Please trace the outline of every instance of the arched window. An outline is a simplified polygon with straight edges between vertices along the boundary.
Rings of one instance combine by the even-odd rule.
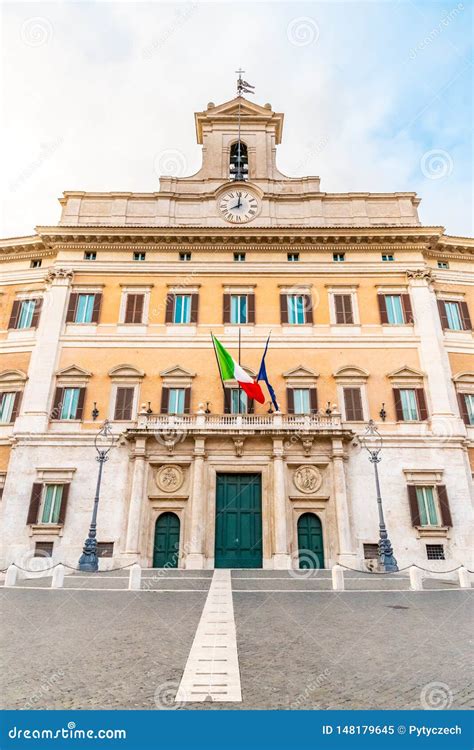
[[[245,179],[248,175],[248,153],[246,144],[242,141],[238,141],[233,143],[230,150],[230,155],[229,176],[233,179]]]

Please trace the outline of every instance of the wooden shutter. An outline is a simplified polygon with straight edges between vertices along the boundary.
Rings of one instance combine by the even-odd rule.
[[[190,413],[191,393],[191,388],[186,388],[185,390],[184,405],[184,411],[185,415]]]
[[[317,412],[318,408],[317,389],[313,387],[309,389],[310,412],[310,413],[314,414]]]
[[[84,405],[85,393],[86,389],[84,388],[80,388],[79,391],[79,395],[77,407],[75,417],[75,419],[80,420],[84,419],[83,418]]]
[[[255,294],[247,294],[247,323],[251,324],[255,324]]]
[[[169,409],[169,389],[170,388],[162,386],[161,401],[161,406],[160,410],[162,414],[167,414]]]
[[[425,394],[423,388],[417,388],[415,390],[418,408],[419,414],[419,419],[422,421],[426,420],[428,417]]]
[[[282,324],[288,324],[288,303],[287,294],[280,294],[280,316]]]
[[[227,293],[223,295],[223,324],[230,324],[231,314],[231,295]]]
[[[122,418],[123,410],[123,406],[125,394],[124,395],[125,388],[118,387],[116,393],[115,405],[114,412],[114,420],[120,421]]]
[[[166,300],[165,323],[173,323],[174,312],[175,302],[175,294],[168,294]]]
[[[127,298],[125,316],[125,323],[132,323],[137,324],[142,323],[144,302],[144,294],[127,294]]]
[[[352,296],[349,294],[335,294],[334,299],[336,318],[336,324],[351,324],[355,321],[353,319],[352,300]]]
[[[393,391],[397,421],[404,421],[403,411],[402,406],[400,391],[400,389],[394,388]]]
[[[61,407],[63,399],[64,388],[57,387],[55,393],[53,403],[53,407],[51,415],[51,419],[60,419],[61,415]]]
[[[459,304],[462,322],[464,330],[472,330],[472,325],[469,312],[468,306],[465,301],[461,301]]]
[[[58,518],[58,524],[64,525],[65,521],[67,506],[70,484],[65,484],[63,485],[61,501]]]
[[[254,412],[254,399],[248,399],[247,412],[249,414],[253,414]]]
[[[403,310],[404,318],[406,324],[412,324],[414,321],[412,308],[411,303],[410,295],[407,293],[401,295],[402,306]]]
[[[40,505],[42,496],[43,486],[41,483],[34,483],[32,486],[32,493],[31,491],[30,501],[27,518],[26,525],[33,524],[37,524]]]
[[[126,323],[132,323],[133,321],[134,310],[135,302],[135,295],[127,294],[126,301],[126,305],[124,321]]]
[[[420,515],[419,508],[416,491],[416,487],[413,485],[408,485],[408,493],[411,521],[413,526],[417,526],[421,525]]]
[[[191,317],[190,322],[193,323],[197,323],[198,321],[198,312],[199,300],[199,296],[196,292],[191,295]]]
[[[383,324],[388,324],[388,317],[385,298],[384,294],[378,294],[377,297],[378,303],[381,322]]]
[[[17,328],[21,307],[21,301],[16,299],[13,303],[12,309],[8,326],[9,329],[15,329]]]
[[[124,420],[126,421],[131,420],[132,416],[134,393],[134,387],[118,387],[117,390],[114,419],[119,420]]]
[[[22,392],[18,391],[15,395],[11,417],[10,421],[11,423],[15,422],[19,412],[22,398]]]
[[[445,485],[437,485],[437,491],[439,504],[441,516],[442,525],[450,527],[453,525],[452,520],[449,503],[446,487]]]
[[[77,305],[79,295],[76,293],[71,293],[69,298],[67,311],[66,318],[66,323],[74,322],[75,320]]]
[[[294,396],[293,389],[289,388],[287,388],[287,410],[288,414],[294,414]]]
[[[457,395],[460,413],[463,420],[466,425],[470,424],[469,414],[466,403],[465,394],[459,392]]]
[[[231,390],[225,387],[224,392],[224,413],[231,413]]]
[[[97,292],[94,296],[94,300],[93,307],[91,322],[94,323],[99,323],[100,312],[102,299],[102,294]]]
[[[445,302],[442,300],[437,300],[438,307],[441,323],[442,328],[445,329],[449,329],[449,325],[446,310]]]
[[[363,421],[363,415],[361,393],[360,388],[344,388],[345,417],[347,421]]]
[[[135,306],[133,323],[142,323],[143,321],[144,298],[144,294],[135,294]]]
[[[305,318],[305,322],[309,324],[313,324],[313,313],[312,298],[310,294],[306,294],[302,296],[304,300]]]
[[[34,300],[35,304],[31,325],[32,328],[36,328],[38,325],[41,312],[42,308],[42,304],[43,302],[42,298],[38,298]]]

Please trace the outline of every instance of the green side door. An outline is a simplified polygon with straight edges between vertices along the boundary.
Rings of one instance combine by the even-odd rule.
[[[299,568],[324,568],[324,554],[322,525],[318,516],[313,513],[304,513],[298,520],[298,539],[299,561]]]
[[[262,568],[262,521],[261,498],[261,474],[217,474],[216,503],[215,568]]]
[[[157,519],[155,527],[153,562],[153,568],[160,568],[165,567],[170,568],[178,568],[179,549],[180,523],[178,516],[173,513],[167,512],[160,515]]]

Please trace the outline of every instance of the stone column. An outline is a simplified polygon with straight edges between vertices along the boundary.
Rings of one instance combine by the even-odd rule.
[[[205,556],[203,552],[206,525],[205,502],[206,499],[204,470],[205,466],[205,438],[196,438],[195,442],[193,468],[190,516],[190,536],[188,536],[188,552],[185,565],[187,569],[204,569]]]
[[[287,524],[287,508],[285,474],[284,457],[283,439],[273,439],[273,502],[274,540],[273,565],[274,569],[289,569],[291,566],[291,557],[289,553],[289,548]]]
[[[444,345],[443,334],[439,321],[439,315],[436,297],[431,285],[432,278],[428,271],[408,271],[407,276],[410,290],[417,333],[420,339],[419,350],[420,361],[423,370],[426,374],[431,404],[431,417],[454,422],[460,428],[457,432],[462,431],[460,421],[457,417],[457,410],[455,390],[451,380],[452,374],[448,355]]]
[[[62,269],[54,269],[49,272],[46,282],[49,286],[43,297],[43,303],[38,327],[35,335],[36,341],[31,355],[28,373],[28,380],[25,386],[22,402],[21,413],[15,424],[14,433],[44,433],[48,427],[51,404],[51,395],[54,375],[58,366],[60,351],[60,338],[64,322],[69,288],[73,277],[73,271]]]
[[[140,551],[139,548],[141,524],[142,508],[145,491],[146,463],[146,438],[137,438],[136,440],[133,458],[133,472],[127,526],[126,543],[125,554],[138,556]]]
[[[332,458],[334,495],[339,541],[338,558],[338,562],[344,562],[344,557],[351,556],[353,559],[354,553],[354,541],[351,528],[351,523],[347,493],[347,487],[344,464],[344,452],[342,440],[339,438],[333,438],[332,443]]]

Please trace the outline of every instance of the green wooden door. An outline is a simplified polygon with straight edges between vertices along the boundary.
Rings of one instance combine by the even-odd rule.
[[[170,568],[174,568],[178,567],[179,549],[180,523],[178,516],[173,513],[168,512],[160,515],[157,519],[155,529],[153,560],[153,567],[158,568],[165,567]]]
[[[299,568],[324,568],[324,555],[322,525],[318,516],[312,513],[304,513],[298,520],[298,538],[299,560]]]
[[[216,502],[216,523],[215,568],[262,568],[262,524],[261,501],[261,474],[218,474],[217,479]]]

